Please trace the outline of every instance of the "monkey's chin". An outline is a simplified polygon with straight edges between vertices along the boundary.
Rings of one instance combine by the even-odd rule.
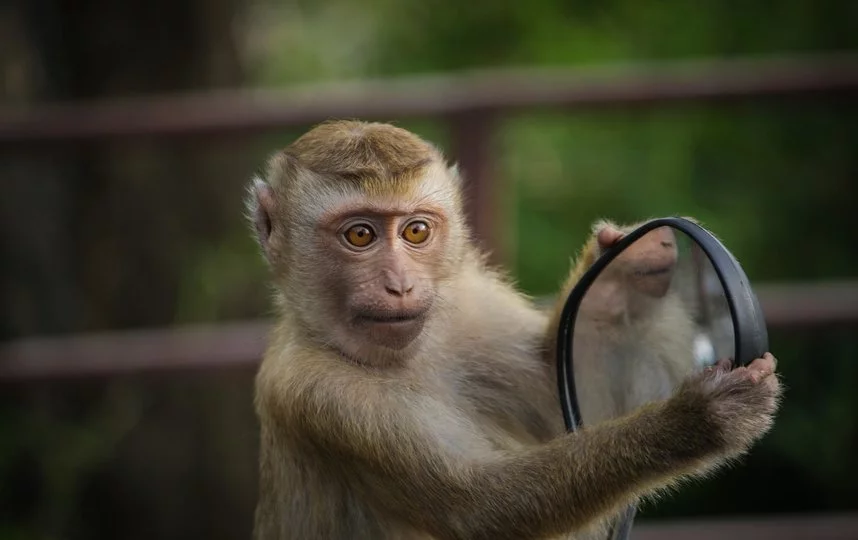
[[[365,329],[370,342],[376,345],[397,351],[405,349],[415,341],[422,333],[425,323],[425,319],[421,317],[420,318],[398,321],[363,321],[359,324]]]
[[[357,309],[352,320],[352,328],[355,336],[371,345],[397,351],[401,351],[409,347],[422,333],[429,313],[429,305],[407,310],[377,309]]]
[[[395,365],[400,365],[408,360],[419,349],[424,325],[424,320],[397,322],[367,322],[359,324],[355,323],[351,324],[341,338],[337,340],[337,348],[347,358],[357,363],[379,367]]]
[[[641,270],[634,273],[632,285],[636,290],[645,295],[656,298],[660,298],[666,295],[671,287],[674,269],[674,265],[669,265],[661,267]]]

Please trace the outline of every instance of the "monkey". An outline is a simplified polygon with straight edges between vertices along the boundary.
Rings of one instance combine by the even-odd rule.
[[[383,123],[339,119],[317,125],[270,158],[264,171],[251,181],[247,198],[248,216],[270,273],[277,315],[255,381],[254,403],[260,430],[259,494],[252,533],[257,540],[323,538],[378,539],[585,538],[627,505],[686,479],[702,476],[743,455],[773,424],[780,393],[775,357],[768,353],[747,367],[732,369],[723,364],[685,379],[667,399],[645,404],[629,414],[566,434],[559,408],[556,381],[543,344],[552,320],[477,248],[463,213],[463,177],[434,145],[403,128]]]
[[[691,308],[674,282],[679,256],[676,235],[670,227],[664,226],[650,231],[626,248],[603,269],[584,294],[576,316],[572,339],[577,398],[584,423],[596,423],[625,414],[650,401],[667,398],[678,384],[698,368],[693,353],[697,330]],[[593,224],[593,234],[585,245],[556,302],[546,348],[556,355],[556,334],[563,305],[580,278],[605,251],[644,222],[620,227],[606,219]]]

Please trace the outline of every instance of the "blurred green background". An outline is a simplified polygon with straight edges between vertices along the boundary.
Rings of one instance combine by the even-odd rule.
[[[644,61],[858,50],[858,2],[831,0],[657,2],[536,0],[526,3],[377,0],[142,2],[17,0],[0,9],[0,57],[5,75],[1,104],[16,108],[54,100],[124,97],[176,91],[294,84],[504,66],[575,66]],[[661,215],[692,215],[703,221],[738,256],[753,283],[858,278],[858,107],[853,99],[779,101],[625,110],[531,112],[500,119],[493,148],[503,238],[514,255],[508,266],[524,290],[537,295],[553,293],[594,220],[605,217],[628,222]],[[265,270],[241,215],[245,182],[269,153],[293,140],[303,129],[255,137],[72,144],[44,149],[0,148],[0,173],[8,190],[1,203],[4,312],[0,337],[9,340],[28,336],[256,318],[270,313]],[[251,372],[5,386],[0,401],[0,538],[247,538],[255,498],[256,436],[251,407]],[[738,467],[642,509],[639,520],[696,516],[858,510],[858,339],[855,326],[772,332],[770,340],[789,390],[773,433]],[[449,135],[443,122],[390,118],[449,149]]]

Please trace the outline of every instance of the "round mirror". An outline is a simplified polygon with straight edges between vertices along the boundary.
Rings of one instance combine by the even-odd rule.
[[[722,359],[732,359],[735,365],[746,365],[768,351],[768,340],[762,312],[745,274],[736,260],[713,235],[692,221],[681,218],[663,218],[648,222],[631,232],[602,254],[584,274],[569,295],[562,314],[558,338],[558,377],[561,401],[567,428],[572,431],[583,424],[594,424],[629,413],[649,401],[666,399],[685,377]],[[619,521],[611,537],[623,538],[628,535],[635,509],[631,507]]]

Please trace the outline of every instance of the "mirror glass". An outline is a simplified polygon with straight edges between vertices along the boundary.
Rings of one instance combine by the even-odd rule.
[[[686,376],[721,359],[734,357],[734,330],[730,310],[723,288],[712,264],[702,249],[686,234],[667,225],[649,232],[628,246],[602,270],[585,293],[577,312],[572,330],[572,356],[576,390],[583,424],[592,424],[628,413],[647,402],[667,398]]]

